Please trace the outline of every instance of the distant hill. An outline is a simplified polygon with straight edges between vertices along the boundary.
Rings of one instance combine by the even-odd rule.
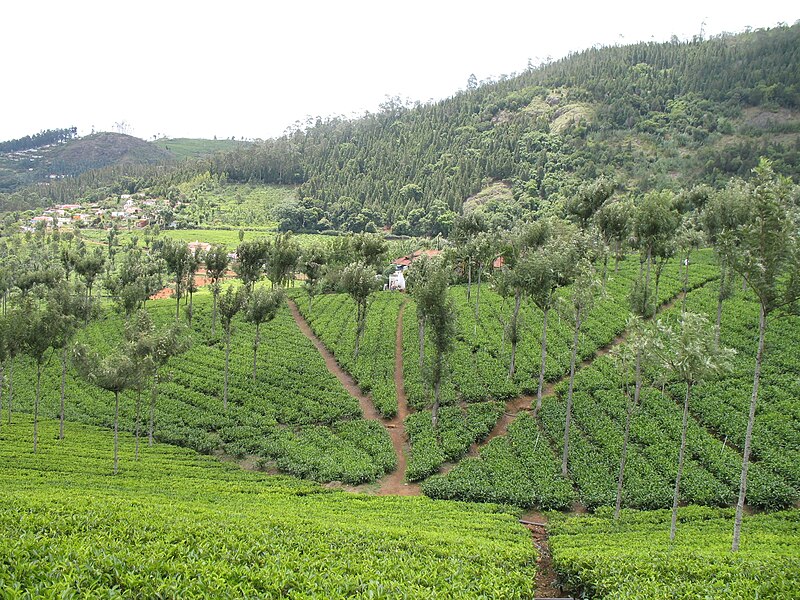
[[[34,192],[60,202],[96,195],[99,189],[164,190],[206,172],[230,183],[298,185],[298,199],[282,208],[281,225],[297,231],[341,230],[360,231],[390,226],[397,232],[425,235],[446,234],[455,215],[475,206],[494,215],[502,227],[529,211],[554,209],[601,176],[613,182],[617,194],[637,194],[656,189],[682,190],[700,184],[721,187],[733,176],[747,177],[762,155],[770,158],[776,171],[800,182],[800,23],[703,39],[592,48],[498,81],[469,81],[466,89],[436,103],[411,105],[399,99],[388,99],[379,112],[356,119],[318,119],[315,126],[256,144],[226,140],[164,140],[138,143],[169,156],[189,157],[166,169],[146,166],[166,159],[149,160],[131,151],[129,162],[117,157],[106,168],[74,178],[56,179]],[[61,174],[75,174],[103,162],[75,159],[59,163]],[[55,148],[65,154],[76,140]],[[25,205],[28,199],[13,199],[8,205]]]
[[[108,132],[101,132],[78,138],[74,138],[58,143],[47,143],[17,151],[0,152],[0,191],[10,192],[24,185],[79,175],[88,171],[115,165],[131,164],[146,165],[164,164],[175,160],[175,156],[163,148],[130,135]]]

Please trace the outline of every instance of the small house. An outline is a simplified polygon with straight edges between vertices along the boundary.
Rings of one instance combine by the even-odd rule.
[[[405,277],[402,270],[397,270],[389,275],[388,288],[391,291],[405,291],[406,287]]]

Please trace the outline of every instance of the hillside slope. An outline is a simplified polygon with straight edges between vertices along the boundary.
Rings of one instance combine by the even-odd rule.
[[[440,103],[412,106],[396,100],[386,102],[381,112],[356,120],[331,119],[288,137],[216,160],[215,169],[235,180],[301,183],[298,216],[316,210],[327,226],[354,228],[365,222],[398,225],[414,233],[434,235],[446,230],[453,213],[461,212],[463,201],[493,181],[508,181],[521,208],[536,209],[573,194],[581,185],[602,175],[616,180],[622,190],[638,191],[723,183],[732,176],[747,176],[762,154],[771,158],[777,171],[797,178],[800,169],[800,24],[689,42],[647,43],[587,50],[508,79],[476,85]]]
[[[60,143],[46,144],[19,151],[8,151],[0,153],[0,191],[13,191],[23,185],[79,175],[85,172],[110,166],[130,164],[149,165],[162,164],[174,160],[176,156],[163,148],[129,135],[110,132],[101,132],[78,138],[68,139]]]

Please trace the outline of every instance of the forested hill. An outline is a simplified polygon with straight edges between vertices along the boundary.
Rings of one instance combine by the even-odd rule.
[[[502,81],[480,84],[472,80],[466,90],[435,104],[412,107],[390,100],[381,112],[356,120],[334,119],[319,122],[307,130],[219,160],[213,167],[233,180],[300,184],[300,198],[309,198],[284,218],[295,230],[322,227],[357,229],[366,223],[393,224],[416,233],[435,234],[450,211],[459,212],[465,200],[493,181],[506,181],[523,207],[534,207],[574,192],[583,183],[604,174],[631,190],[690,186],[698,183],[719,184],[735,175],[747,176],[762,154],[771,158],[778,172],[798,178],[800,167],[800,24],[702,40],[650,43],[590,49]]]
[[[721,185],[733,176],[747,177],[761,155],[770,158],[776,171],[800,180],[800,23],[709,39],[593,48],[499,81],[477,82],[472,77],[466,89],[441,102],[413,105],[389,99],[379,112],[358,119],[330,118],[272,141],[238,147],[231,152],[189,160],[171,168],[117,167],[56,181],[45,188],[51,199],[67,201],[121,186],[130,192],[145,188],[161,190],[205,172],[232,182],[298,184],[297,203],[284,205],[276,218],[284,229],[311,231],[330,229],[358,231],[390,225],[396,233],[431,234],[444,233],[465,204],[483,203],[498,225],[508,224],[525,211],[545,207],[575,194],[582,186],[603,176],[614,182],[618,193],[689,187],[699,184]]]
[[[101,132],[77,138],[75,128],[60,130],[53,130],[7,142],[0,143],[0,191],[13,191],[22,185],[79,175],[85,172],[110,166],[126,164],[147,165],[161,164],[175,159],[175,155],[162,148],[130,135],[108,132]]]

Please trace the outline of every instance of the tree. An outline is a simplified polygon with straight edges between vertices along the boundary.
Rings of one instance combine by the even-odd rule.
[[[82,279],[86,287],[86,292],[90,305],[91,303],[93,286],[99,274],[103,272],[106,260],[102,253],[102,251],[99,247],[93,252],[85,251],[78,259],[75,265],[75,270]]]
[[[305,277],[304,287],[309,299],[309,311],[311,311],[313,299],[319,290],[320,283],[325,273],[325,269],[328,259],[328,255],[323,246],[315,244],[304,250],[299,260],[300,271]]]
[[[632,302],[640,306],[633,311],[646,317],[654,313],[655,305],[650,298],[650,279],[653,256],[658,249],[666,246],[668,241],[673,235],[679,224],[679,216],[674,207],[674,197],[672,193],[667,191],[646,193],[635,210],[633,228],[634,234],[640,253],[640,270],[632,296]],[[645,270],[644,280],[642,283],[642,264]]]
[[[126,321],[125,337],[132,350],[132,357],[139,372],[136,382],[135,423],[135,460],[139,459],[139,448],[141,413],[141,397],[147,373],[152,370],[151,356],[153,349],[151,345],[155,328],[149,313],[144,310],[139,310],[133,320]]]
[[[181,241],[167,238],[163,242],[160,250],[160,254],[166,265],[169,272],[174,276],[175,282],[175,293],[176,303],[175,320],[178,321],[180,317],[180,301],[183,296],[185,284],[192,260],[192,256],[187,244]]]
[[[132,313],[142,307],[148,298],[161,287],[161,270],[159,265],[147,255],[137,248],[133,248],[124,254],[122,263],[115,273],[109,275],[105,281],[105,286],[119,307],[123,312],[127,321]]]
[[[267,266],[267,262],[271,253],[271,245],[269,241],[265,239],[259,239],[253,241],[245,242],[241,242],[237,248],[236,253],[236,261],[234,265],[237,275],[244,285],[247,291],[251,292],[255,283],[264,275]]]
[[[340,284],[343,291],[351,297],[356,305],[356,332],[354,348],[354,358],[358,360],[359,348],[366,326],[366,321],[369,295],[378,289],[378,284],[373,270],[364,263],[352,263],[342,271]]]
[[[542,312],[543,318],[540,348],[540,363],[536,405],[535,409],[537,413],[541,408],[544,380],[546,368],[548,315],[555,302],[557,290],[569,284],[575,276],[575,268],[577,263],[578,241],[578,231],[574,226],[564,221],[554,220],[552,221],[543,221],[543,226],[548,228],[547,238],[542,245],[535,249],[525,261],[527,288],[532,301]]]
[[[407,289],[415,301],[418,324],[419,356],[419,367],[421,372],[424,367],[425,345],[425,328],[427,315],[424,308],[429,302],[425,297],[433,288],[429,284],[429,279],[433,270],[433,264],[431,260],[428,256],[423,256],[412,262],[407,271],[406,280]]]
[[[189,260],[186,275],[186,289],[188,292],[188,304],[187,313],[189,326],[191,325],[193,313],[193,295],[197,288],[195,278],[199,265],[204,261],[204,253],[202,248],[198,246],[194,251],[189,253]]]
[[[717,375],[731,370],[734,351],[715,344],[708,334],[709,324],[704,316],[685,311],[677,328],[659,321],[657,325],[657,336],[652,347],[663,369],[670,371],[678,377],[686,386],[683,410],[681,439],[673,499],[670,535],[670,540],[674,541],[677,523],[677,512],[680,495],[680,484],[683,472],[690,398],[693,386],[713,375]]]
[[[546,221],[537,221],[533,223],[522,225],[506,237],[503,244],[502,255],[504,260],[503,265],[496,278],[496,285],[498,293],[505,298],[514,297],[514,305],[508,327],[508,336],[511,342],[511,352],[508,375],[509,379],[513,379],[516,371],[516,352],[519,339],[519,313],[523,296],[531,290],[532,274],[537,259],[534,255],[536,249],[546,244],[551,234],[550,222]]]
[[[603,176],[591,182],[583,185],[567,199],[564,206],[566,213],[584,230],[588,230],[593,217],[614,193],[616,184]]]
[[[246,288],[238,288],[235,292],[233,286],[229,285],[226,290],[225,294],[221,295],[219,301],[219,310],[221,323],[225,332],[225,359],[224,372],[223,409],[227,412],[228,396],[229,366],[230,348],[230,341],[232,329],[232,322],[234,318],[242,309],[245,306],[247,294]]]
[[[214,245],[205,256],[206,272],[212,283],[212,294],[213,298],[212,305],[212,338],[215,334],[217,317],[217,304],[220,291],[220,280],[226,275],[230,260],[224,246],[220,245]]]
[[[151,394],[149,411],[148,440],[149,446],[153,445],[155,426],[155,409],[158,397],[159,370],[168,363],[169,359],[188,350],[191,345],[191,339],[188,328],[182,324],[175,322],[168,326],[151,329],[143,328],[143,339],[139,339],[138,343],[143,345],[144,355],[144,376],[149,375],[151,380]]]
[[[360,233],[353,236],[351,242],[352,249],[356,256],[360,258],[365,265],[377,270],[381,265],[387,250],[387,246],[386,241],[378,234]]]
[[[732,551],[738,550],[746,492],[752,437],[764,351],[764,342],[770,314],[781,308],[792,305],[800,298],[800,215],[792,200],[792,185],[790,180],[774,173],[770,163],[763,158],[754,171],[754,178],[747,183],[732,181],[727,187],[720,206],[722,222],[739,224],[721,232],[717,237],[719,246],[727,264],[744,279],[759,301],[759,332],[750,407],[745,437],[739,495],[735,518]],[[746,213],[746,220],[738,220]]]
[[[275,286],[286,287],[292,279],[300,254],[300,249],[293,237],[291,232],[285,232],[277,235],[271,249],[267,263],[267,273],[273,287]]]
[[[705,241],[705,237],[698,221],[696,213],[692,213],[689,217],[685,218],[679,230],[676,235],[675,242],[677,249],[680,253],[682,265],[683,277],[682,303],[681,312],[684,313],[686,309],[686,299],[688,292],[691,257],[693,251],[702,247]]]
[[[563,454],[562,459],[562,475],[566,477],[568,473],[569,438],[576,360],[580,331],[586,314],[591,308],[599,291],[600,283],[597,279],[591,261],[584,257],[577,267],[578,273],[572,286],[568,308],[574,314],[574,333],[571,353],[569,383],[567,397]]]
[[[476,295],[474,313],[475,325],[473,335],[477,337],[477,328],[480,312],[480,296],[482,275],[487,268],[491,268],[494,261],[497,257],[497,245],[495,237],[487,233],[480,233],[474,238],[470,244],[477,274],[477,280]]]
[[[36,381],[34,403],[33,453],[37,453],[38,437],[38,419],[41,391],[41,375],[47,353],[54,345],[59,334],[59,330],[63,325],[63,318],[52,303],[47,301],[41,302],[27,300],[22,307],[22,315],[25,319],[21,324],[24,350],[32,357],[36,365]]]
[[[170,358],[187,350],[190,345],[190,339],[187,334],[188,330],[186,326],[178,323],[173,323],[167,326],[157,327],[149,313],[142,309],[126,324],[125,337],[133,361],[138,373],[136,380],[135,427],[136,448],[135,455],[138,460],[141,417],[141,394],[149,378],[151,382],[150,411],[148,432],[149,446],[153,443],[155,413],[158,391],[158,376],[159,368],[166,364]]]
[[[3,362],[3,372],[7,371],[8,387],[8,424],[12,424],[14,386],[13,369],[15,359],[24,349],[26,333],[26,329],[24,325],[27,321],[23,310],[18,306],[12,308],[5,317],[8,325],[6,329],[3,341],[3,349],[2,354],[5,359]]]
[[[87,381],[100,388],[113,393],[115,398],[114,421],[114,445],[113,472],[115,476],[118,471],[118,433],[119,411],[119,393],[133,386],[140,374],[134,361],[131,357],[134,349],[126,342],[110,353],[102,355],[92,350],[83,344],[76,345],[74,352],[74,360],[78,371]]]
[[[427,267],[425,279],[418,285],[418,290],[415,297],[418,305],[418,314],[430,327],[434,353],[434,357],[431,374],[434,388],[434,400],[432,408],[432,429],[437,430],[440,403],[441,389],[446,354],[452,347],[455,334],[455,310],[452,300],[447,293],[450,274],[450,269],[443,261],[439,261]]]
[[[719,344],[723,305],[724,301],[733,295],[733,271],[727,261],[727,254],[722,243],[727,233],[745,225],[750,218],[749,204],[746,199],[748,192],[745,186],[740,182],[730,182],[726,189],[712,195],[706,204],[702,213],[702,225],[708,239],[712,245],[720,271],[720,278],[717,305],[715,328],[715,339]]]
[[[256,382],[257,355],[260,341],[260,327],[262,323],[268,322],[274,319],[283,302],[284,296],[283,292],[280,288],[268,291],[261,287],[255,289],[249,296],[246,307],[245,318],[248,322],[255,324],[256,329],[253,344],[253,369],[252,371],[253,381]]]
[[[627,200],[609,200],[595,214],[595,222],[605,243],[613,249],[615,259],[614,272],[618,272],[619,263],[622,257],[622,250],[630,234],[632,217],[634,212],[633,204]],[[604,287],[607,280],[607,253],[604,260],[602,280]]]
[[[455,217],[450,237],[450,240],[458,246],[461,250],[461,256],[466,264],[467,278],[467,300],[470,300],[472,279],[472,267],[475,262],[475,252],[479,247],[472,243],[479,234],[488,230],[488,227],[484,215],[478,211],[472,211],[464,215],[459,215]]]
[[[618,519],[620,514],[625,471],[632,418],[639,405],[639,396],[641,388],[641,381],[642,363],[648,358],[653,336],[651,329],[645,328],[643,320],[638,316],[632,316],[628,321],[626,328],[628,335],[626,343],[616,346],[612,351],[612,358],[619,373],[621,374],[626,405],[626,416],[620,460],[615,506],[614,519]],[[630,393],[630,384],[631,374],[633,374],[635,389],[633,399]]]
[[[52,291],[51,298],[57,311],[60,322],[60,326],[53,342],[53,347],[61,350],[61,373],[59,423],[59,439],[65,439],[65,412],[66,378],[70,343],[81,322],[86,322],[91,318],[90,311],[91,305],[81,283],[71,284],[67,282],[63,282]]]

